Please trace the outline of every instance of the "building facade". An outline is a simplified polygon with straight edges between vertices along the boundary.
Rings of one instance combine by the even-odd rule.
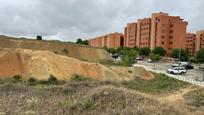
[[[187,33],[186,45],[186,49],[188,53],[189,54],[193,56],[194,54],[195,56],[196,50],[196,43],[197,39],[196,38],[196,34],[192,33]]]
[[[163,47],[167,52],[167,54],[170,54],[173,48],[186,48],[186,44],[183,42],[186,41],[186,31],[188,23],[182,19],[178,16],[169,16],[168,13],[165,13],[161,12],[159,13],[153,13],[151,17],[151,18],[138,19],[137,22],[133,23],[137,25],[137,27],[136,29],[135,27],[133,32],[132,27],[129,30],[130,24],[127,25],[124,30],[125,36],[125,40],[128,41],[133,41],[134,39],[134,42],[131,42],[131,44],[126,43],[125,46],[128,47],[135,47],[135,46],[140,48],[143,47],[147,47],[151,49],[153,49],[157,47]],[[137,30],[137,33],[134,33],[135,30]],[[132,44],[135,43],[134,45]],[[135,39],[136,37],[136,41]]]
[[[159,12],[161,13],[153,13],[150,18],[146,18],[140,19],[132,23],[128,23],[126,27],[124,29],[124,35],[121,33],[112,33],[102,36],[97,37],[89,40],[89,45],[95,47],[99,47],[104,48],[102,47],[113,48],[117,48],[121,46],[130,47],[130,48],[137,47],[141,48],[143,47],[147,47],[151,49],[153,49],[157,47],[163,47],[167,52],[167,56],[171,54],[172,50],[176,48],[181,48],[186,49],[189,54],[191,55],[195,55],[197,51],[199,51],[200,48],[204,48],[204,30],[197,31],[196,34],[192,33],[186,33],[188,22],[185,21],[178,16],[171,16],[170,17],[168,13]]]
[[[197,31],[196,34],[196,40],[197,38],[196,43],[196,52],[200,50],[202,48],[204,48],[204,30],[199,30],[201,31]]]
[[[121,46],[124,46],[124,37],[122,33],[111,33],[103,36],[101,36],[88,40],[90,46],[104,48],[102,47],[113,48],[117,48]]]
[[[132,47],[130,48],[135,47],[137,40],[137,23],[129,23],[128,22],[127,27],[126,26],[124,30],[125,42],[125,46]]]
[[[188,23],[182,19],[178,16],[169,16],[168,13],[164,13],[160,12],[162,13],[153,13],[152,16],[152,24],[151,29],[152,27],[151,34],[151,39],[150,48],[153,49],[156,47],[163,47],[167,52],[167,54],[170,54],[172,50],[173,49],[177,48],[181,48],[185,49],[186,48],[186,44],[185,44],[187,32],[186,33]]]
[[[143,19],[139,19],[137,20],[138,24],[137,29],[137,41],[136,46],[141,48],[144,47],[150,47],[150,40],[151,26],[151,18],[145,18]]]

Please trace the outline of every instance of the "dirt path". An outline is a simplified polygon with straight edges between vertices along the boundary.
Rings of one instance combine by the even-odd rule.
[[[187,87],[182,89],[178,91],[173,93],[174,94],[170,94],[167,96],[160,97],[159,100],[161,102],[175,103],[179,103],[183,101],[184,101],[184,96],[183,98],[184,94],[185,94],[191,91],[198,89],[198,87],[194,86],[189,86]]]

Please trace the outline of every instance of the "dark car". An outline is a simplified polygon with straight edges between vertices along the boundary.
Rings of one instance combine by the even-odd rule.
[[[116,58],[115,59],[119,57],[119,54],[112,54],[112,58]]]
[[[188,69],[194,69],[194,66],[190,65],[186,65],[185,68]]]

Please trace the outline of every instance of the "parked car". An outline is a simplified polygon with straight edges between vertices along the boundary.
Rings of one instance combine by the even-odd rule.
[[[176,64],[172,64],[172,67],[185,67],[187,69],[194,69],[194,67],[188,62],[180,62]]]
[[[135,59],[138,60],[143,60],[145,58],[143,56],[139,56]]]
[[[187,73],[187,71],[185,67],[175,67],[170,69],[169,70],[168,68],[167,73],[172,74],[180,74],[181,75]]]
[[[194,69],[194,66],[190,65],[186,65],[185,68],[188,69]]]
[[[153,60],[149,59],[146,61],[150,63],[155,62]]]
[[[112,54],[112,58],[113,58],[117,59],[119,56],[119,54]]]

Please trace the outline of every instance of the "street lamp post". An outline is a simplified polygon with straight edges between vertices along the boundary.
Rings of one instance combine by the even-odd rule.
[[[179,76],[180,64],[181,58],[180,60],[181,53],[181,49],[179,47],[179,59],[178,72],[178,76]]]

